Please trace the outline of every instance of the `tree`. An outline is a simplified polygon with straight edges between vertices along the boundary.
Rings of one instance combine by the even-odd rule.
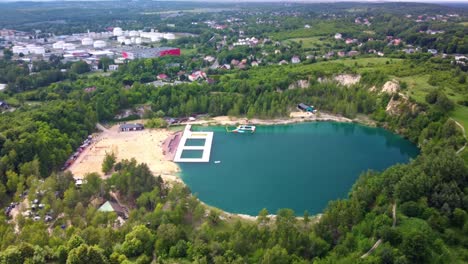
[[[99,61],[98,68],[103,70],[104,72],[108,72],[107,71],[109,67],[109,65],[111,65],[113,61],[111,58],[105,57],[103,57],[99,59]]]
[[[82,74],[90,71],[90,68],[88,64],[87,63],[83,61],[78,61],[80,62],[75,62],[70,69],[71,72],[77,74]]]
[[[154,244],[155,237],[148,228],[142,225],[137,226],[133,227],[132,231],[125,236],[125,240],[121,248],[123,253],[128,257],[135,257],[140,255],[145,254],[149,256],[152,255]]]
[[[145,125],[148,128],[163,128],[167,127],[168,124],[167,123],[164,119],[160,118],[153,118],[149,120],[148,120]]]
[[[101,249],[97,246],[89,246],[85,244],[81,244],[80,246],[71,250],[68,255],[67,259],[66,264],[104,264],[109,263],[107,259],[104,255]]]
[[[257,221],[260,225],[264,225],[268,223],[270,219],[269,218],[268,216],[269,214],[268,210],[265,208],[263,208],[259,213],[257,220]]]
[[[85,244],[85,241],[81,237],[77,235],[74,235],[68,240],[67,245],[67,250],[70,251],[73,249],[77,248],[83,244]]]
[[[402,243],[401,248],[403,252],[411,263],[427,263],[431,256],[431,252],[430,247],[432,243],[427,234],[421,231],[413,231],[406,235]]]
[[[453,225],[459,228],[463,228],[464,225],[467,221],[468,217],[466,211],[462,209],[458,208],[456,208],[453,213],[452,221]]]
[[[102,171],[106,174],[107,174],[112,170],[114,165],[116,161],[116,157],[114,153],[112,152],[110,153],[106,153],[102,166]]]
[[[13,193],[15,193],[19,183],[20,185],[20,179],[18,175],[18,174],[13,171],[10,170],[6,172],[7,180],[7,188],[8,192]]]
[[[261,261],[262,264],[279,264],[290,263],[291,259],[286,250],[278,245],[275,245],[273,248],[267,249]]]
[[[176,245],[177,242],[180,238],[180,233],[178,229],[178,227],[173,224],[162,224],[157,228],[155,248],[157,256],[158,255],[166,255],[169,253],[169,249],[173,246]]]
[[[9,49],[4,49],[3,51],[3,55],[4,59],[8,61],[12,59],[11,58],[13,57],[13,52]]]

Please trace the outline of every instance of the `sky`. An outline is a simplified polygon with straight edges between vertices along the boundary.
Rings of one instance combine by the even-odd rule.
[[[224,0],[221,2],[312,2],[310,3],[317,2],[369,2],[373,3],[378,2],[418,2],[425,3],[423,2],[430,3],[468,3],[468,0]],[[61,1],[91,1],[89,0],[0,0],[0,2],[26,2],[24,1],[33,2],[38,2]],[[188,2],[193,1],[200,2],[207,1],[211,0],[172,0],[175,1],[186,1]],[[170,0],[161,0],[166,1],[170,2]],[[99,0],[94,0],[97,1]]]
[[[222,0],[222,2],[300,2],[305,3],[305,2],[309,3],[330,2],[367,2],[371,3],[388,2],[407,2],[430,3],[468,3],[468,0]],[[60,1],[100,1],[98,0],[0,0],[0,2],[39,2]],[[219,0],[174,0],[172,1],[203,2],[212,2],[214,1],[219,2]],[[170,2],[172,0],[161,0]],[[153,1],[159,1],[155,0]]]

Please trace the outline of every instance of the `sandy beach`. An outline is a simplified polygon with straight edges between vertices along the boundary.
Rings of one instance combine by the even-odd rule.
[[[78,158],[69,168],[76,178],[82,178],[88,173],[96,172],[103,176],[101,169],[105,155],[112,152],[116,155],[117,161],[134,158],[140,163],[146,163],[154,175],[160,175],[166,182],[181,181],[176,175],[180,171],[178,165],[165,158],[162,146],[164,142],[173,132],[166,129],[146,129],[142,131],[119,132],[117,124],[95,136],[92,145],[85,149]]]
[[[305,122],[323,121],[344,122],[357,122],[372,125],[374,124],[365,118],[361,117],[355,119],[351,119],[341,116],[333,114],[320,112],[315,114],[306,112],[298,112],[291,112],[289,116],[284,118],[266,119],[257,119],[259,118],[248,119],[244,117],[240,118],[239,117],[221,116],[200,120],[192,121],[183,124],[202,125],[233,125],[242,124],[265,125],[272,125],[291,124]]]

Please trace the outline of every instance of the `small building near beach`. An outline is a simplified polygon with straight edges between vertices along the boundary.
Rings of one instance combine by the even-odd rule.
[[[144,129],[144,125],[142,124],[137,123],[133,124],[124,124],[120,125],[119,130],[122,132],[135,131],[139,131]]]
[[[297,105],[297,108],[300,110],[308,112],[314,112],[314,107],[312,106],[307,105],[303,103],[301,103]]]
[[[124,219],[127,219],[127,213],[124,207],[120,206],[118,203],[110,201],[106,201],[104,204],[99,207],[98,211],[101,212],[113,212]]]

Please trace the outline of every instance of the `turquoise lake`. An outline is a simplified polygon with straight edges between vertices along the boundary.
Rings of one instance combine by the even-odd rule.
[[[255,134],[243,134],[227,133],[224,127],[193,127],[194,130],[215,131],[209,163],[180,163],[182,179],[203,202],[229,212],[253,215],[257,215],[262,208],[267,208],[270,213],[274,213],[281,208],[291,208],[300,216],[306,210],[311,214],[321,213],[329,201],[340,198],[346,198],[352,186],[362,172],[369,170],[381,171],[396,163],[405,163],[420,153],[415,145],[399,136],[380,128],[373,128],[351,123],[319,122],[287,125],[258,126]],[[191,145],[200,145],[195,140]],[[220,161],[219,165],[213,162]]]

